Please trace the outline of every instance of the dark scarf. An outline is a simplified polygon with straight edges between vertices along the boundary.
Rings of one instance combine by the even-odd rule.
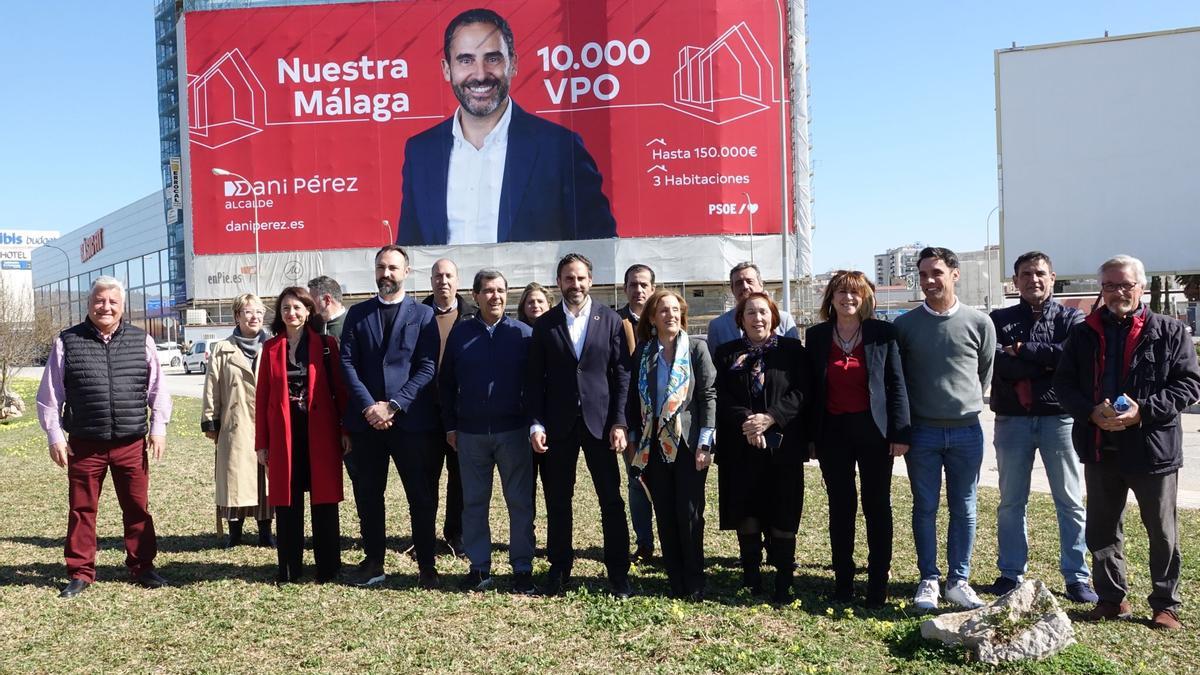
[[[268,338],[267,330],[260,330],[255,337],[249,338],[242,336],[237,328],[235,327],[231,336],[231,341],[238,346],[253,368],[262,346]]]
[[[768,340],[757,346],[753,345],[748,337],[742,336],[743,350],[737,355],[730,369],[732,373],[747,369],[750,374],[750,381],[751,393],[756,396],[762,396],[765,385],[765,375],[763,363],[765,354],[775,348],[779,342],[777,334],[772,333]]]

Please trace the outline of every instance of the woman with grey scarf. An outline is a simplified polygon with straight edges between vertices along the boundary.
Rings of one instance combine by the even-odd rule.
[[[261,346],[270,336],[264,325],[265,307],[261,299],[252,294],[243,294],[235,299],[233,309],[237,326],[229,338],[212,343],[205,380],[201,418],[201,429],[216,445],[214,468],[217,530],[221,532],[223,523],[228,522],[228,536],[223,542],[226,548],[241,544],[243,520],[252,517],[258,521],[259,546],[273,546],[271,523],[273,513],[267,498],[267,482],[264,468],[257,461],[255,450],[255,391]]]

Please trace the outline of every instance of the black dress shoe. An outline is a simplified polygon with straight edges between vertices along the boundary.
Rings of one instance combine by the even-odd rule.
[[[630,556],[630,561],[636,563],[648,563],[652,560],[654,551],[653,547],[645,544],[639,544]]]
[[[697,603],[703,602],[705,598],[705,593],[704,589],[696,589],[691,592],[688,596],[688,601]]]
[[[74,598],[84,591],[90,586],[90,582],[80,578],[75,578],[70,580],[67,586],[63,588],[58,597],[61,598]]]
[[[610,591],[615,598],[622,600],[628,599],[632,594],[632,588],[628,579],[623,579],[610,581]]]
[[[419,572],[418,583],[421,589],[432,590],[440,588],[441,584],[440,576],[436,570],[423,570]]]
[[[457,535],[452,537],[446,537],[445,542],[452,555],[456,557],[465,557],[465,547],[461,535]]]
[[[143,587],[149,589],[155,589],[170,585],[167,581],[153,570],[148,570],[134,577],[134,582]]]
[[[545,585],[544,594],[548,596],[557,596],[563,593],[570,579],[570,572],[558,567],[552,565],[547,574]]]

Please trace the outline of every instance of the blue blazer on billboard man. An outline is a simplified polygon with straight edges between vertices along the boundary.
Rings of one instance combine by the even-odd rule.
[[[524,111],[509,96],[509,86],[516,69],[512,33],[506,21],[492,10],[474,9],[455,16],[445,31],[442,70],[460,104],[454,116],[407,140],[402,175],[402,198],[396,243],[403,245],[424,245],[597,239],[617,236],[609,202],[601,190],[602,176],[578,133]]]

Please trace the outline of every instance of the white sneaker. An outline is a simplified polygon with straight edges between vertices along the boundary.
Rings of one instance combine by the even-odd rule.
[[[919,584],[913,600],[913,604],[917,609],[930,611],[937,609],[940,596],[939,582],[935,579],[927,579],[921,581]]]
[[[945,596],[947,600],[957,605],[966,609],[973,609],[981,607],[985,604],[965,580],[957,580],[948,584]]]

